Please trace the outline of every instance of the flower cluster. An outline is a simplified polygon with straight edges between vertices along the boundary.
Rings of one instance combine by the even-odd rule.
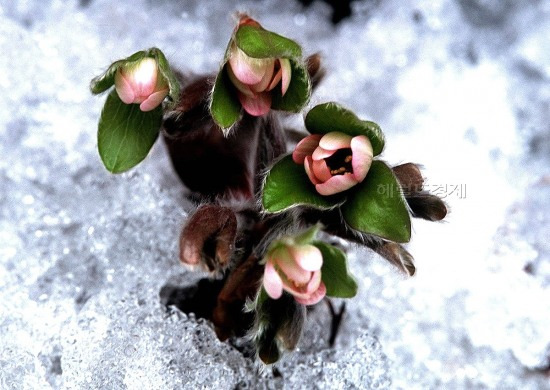
[[[271,92],[280,83],[282,95],[284,96],[290,83],[291,77],[291,69],[290,60],[283,58],[264,58],[258,59],[247,56],[244,52],[235,45],[232,45],[231,54],[229,60],[228,74],[231,81],[238,91],[238,98],[245,111],[254,116],[260,116],[266,114],[271,108],[272,97]]]
[[[271,109],[272,97],[271,92],[276,86],[281,85],[281,93],[284,96],[290,84],[292,71],[291,67],[290,60],[286,58],[254,58],[249,56],[233,42],[232,42],[228,61],[229,65],[227,69],[228,75],[231,81],[236,88],[239,100],[245,111],[254,116],[260,116],[266,114]],[[245,25],[260,27],[257,22],[249,18],[245,18],[240,23],[238,27]]]
[[[139,104],[141,111],[147,112],[152,110],[160,105],[169,92],[169,88],[167,80],[160,74],[157,62],[154,58],[147,57],[135,63],[127,63],[119,67],[115,76],[115,88],[121,100],[126,104]]]
[[[251,329],[258,356],[267,364],[275,363],[284,351],[297,347],[307,312],[306,306],[316,304],[325,298],[351,298],[357,294],[358,286],[347,266],[346,252],[316,236],[319,232],[368,246],[409,275],[415,272],[413,258],[400,244],[410,241],[412,216],[434,221],[445,217],[447,210],[443,201],[422,189],[423,178],[417,166],[411,163],[393,167],[378,158],[386,145],[383,132],[376,123],[362,119],[336,102],[321,103],[310,109],[303,120],[309,135],[299,142],[292,153],[286,153],[285,131],[275,114],[267,115],[271,110],[299,113],[308,103],[312,89],[323,76],[319,54],[303,59],[301,47],[296,42],[263,28],[258,22],[243,14],[230,39],[212,88],[213,75],[203,75],[193,80],[172,70],[164,54],[156,48],[140,51],[111,64],[105,72],[91,81],[91,92],[97,94],[109,91],[98,124],[98,151],[105,166],[111,173],[121,173],[133,168],[145,158],[163,130],[172,162],[183,183],[196,195],[212,202],[198,208],[189,219],[180,236],[180,260],[187,265],[201,265],[214,273],[224,273],[220,289],[208,292],[208,301],[215,305],[204,310],[222,340]],[[254,313],[254,320],[242,315],[244,306]],[[398,188],[389,196],[379,188]],[[297,233],[285,236],[283,230]],[[184,90],[180,92],[182,78]]]
[[[294,296],[297,302],[306,305],[313,305],[323,299],[326,293],[326,289],[325,285],[321,279],[321,269],[323,262],[323,257],[320,250],[312,244],[300,244],[296,243],[291,240],[287,240],[286,242],[276,246],[267,254],[264,275],[263,284],[266,291],[269,296],[274,299],[279,299],[284,290],[288,292]]]
[[[257,117],[262,116],[273,110],[280,110],[288,112],[299,112],[309,101],[311,90],[311,82],[300,45],[292,40],[265,29],[256,21],[245,15],[242,15],[228,44],[224,60],[216,77],[210,100],[210,112],[214,121],[227,134],[233,126],[242,117],[243,111],[249,115]]]

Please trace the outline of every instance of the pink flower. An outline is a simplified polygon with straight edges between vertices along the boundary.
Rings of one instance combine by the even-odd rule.
[[[168,84],[164,77],[159,72],[157,63],[154,58],[148,57],[134,63],[129,63],[119,67],[115,75],[115,88],[121,100],[126,104],[140,104],[141,111],[150,111],[160,105],[169,92]]]
[[[353,137],[340,132],[331,132],[324,135],[314,134],[305,138],[298,143],[292,155],[294,161],[298,164],[304,164],[305,170],[309,178],[314,185],[318,193],[322,195],[332,195],[347,190],[364,180],[372,163],[373,155],[372,145],[368,137],[362,135]]]
[[[326,293],[326,288],[321,279],[321,268],[323,261],[321,252],[317,247],[307,244],[296,244],[287,244],[276,247],[268,253],[264,273],[263,284],[266,291],[269,296],[274,299],[280,298],[284,290],[292,294],[297,302],[306,305],[312,305],[323,299]]]
[[[271,91],[280,84],[282,95],[284,96],[290,84],[292,70],[290,60],[285,58],[251,58],[233,43],[230,50],[229,63],[227,69],[229,77],[235,87],[236,87],[239,100],[245,111],[254,116],[260,116],[265,114],[270,111],[272,99]],[[257,23],[252,21],[244,22],[240,24],[250,24]]]

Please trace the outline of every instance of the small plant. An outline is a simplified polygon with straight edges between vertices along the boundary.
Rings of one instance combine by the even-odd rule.
[[[333,297],[350,298],[356,295],[358,286],[349,269],[344,251],[329,243],[335,236],[368,247],[411,276],[415,273],[413,258],[402,245],[411,239],[411,216],[438,222],[446,216],[446,206],[439,198],[423,190],[423,178],[417,165],[410,163],[392,167],[381,159],[385,143],[383,132],[376,123],[361,119],[350,110],[334,102],[319,104],[305,114],[304,129],[310,134],[297,140],[292,153],[287,153],[287,142],[294,133],[282,128],[280,113],[300,113],[308,103],[312,92],[322,79],[324,72],[319,54],[303,58],[301,47],[294,41],[267,30],[247,15],[241,15],[217,74],[189,78],[171,68],[162,52],[155,48],[138,52],[111,65],[104,74],[92,80],[91,89],[94,94],[109,92],[98,125],[98,149],[105,167],[112,173],[126,172],[144,159],[161,132],[174,167],[198,207],[188,220],[180,235],[180,260],[189,266],[202,267],[223,279],[206,317],[212,321],[220,340],[250,332],[260,359],[267,364],[276,362],[285,351],[294,349],[299,340],[306,315],[305,307]]]

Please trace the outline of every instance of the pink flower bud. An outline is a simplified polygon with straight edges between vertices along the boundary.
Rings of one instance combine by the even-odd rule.
[[[145,112],[153,110],[160,105],[169,92],[168,84],[165,78],[160,74],[156,60],[153,58],[148,57],[132,63],[128,63],[119,67],[115,75],[115,88],[121,100],[126,104],[140,104],[140,109]]]
[[[289,86],[292,72],[291,67],[290,60],[285,58],[251,58],[233,43],[230,50],[229,63],[227,69],[229,77],[236,88],[239,100],[245,111],[254,116],[260,116],[265,114],[270,111],[272,99],[271,91],[280,84],[281,92],[284,97]]]
[[[298,143],[293,153],[293,160],[298,164],[303,164],[310,180],[315,186],[318,193],[322,195],[332,195],[347,190],[364,180],[372,163],[373,155],[372,145],[368,137],[362,135],[353,137],[340,132],[331,132],[324,135],[314,134],[305,138]]]
[[[267,259],[264,272],[263,284],[266,291],[269,296],[274,299],[280,298],[284,290],[292,294],[297,302],[306,305],[312,305],[320,301],[326,295],[326,288],[321,279],[321,268],[323,261],[321,252],[317,247],[307,244],[286,243],[276,247],[267,254]]]

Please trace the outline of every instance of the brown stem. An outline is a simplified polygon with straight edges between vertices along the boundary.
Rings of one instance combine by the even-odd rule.
[[[345,313],[346,303],[342,302],[340,309],[337,313],[330,299],[326,298],[325,301],[327,305],[332,316],[330,335],[329,339],[329,343],[330,347],[333,347],[337,336],[344,313]]]
[[[224,340],[240,329],[247,329],[251,326],[252,318],[243,314],[243,307],[247,300],[254,299],[256,293],[263,273],[263,266],[259,264],[259,259],[252,254],[248,259],[235,268],[228,275],[224,285],[218,296],[216,304],[213,311],[212,318],[219,339]]]
[[[235,265],[226,276],[225,282],[218,296],[212,312],[212,320],[215,326],[218,337],[223,341],[233,334],[241,335],[252,327],[253,315],[244,314],[243,309],[246,301],[255,299],[261,282],[264,266],[259,264],[264,252],[257,247],[266,239],[276,225],[280,223],[284,216],[269,216],[258,220],[250,230],[242,233],[241,252],[240,258],[245,260]]]

